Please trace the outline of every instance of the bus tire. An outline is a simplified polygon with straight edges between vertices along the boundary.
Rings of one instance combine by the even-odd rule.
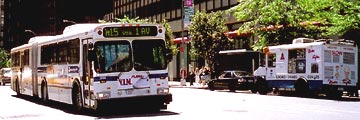
[[[73,84],[72,91],[72,104],[75,111],[81,111],[81,110],[83,106],[82,101],[81,90],[79,85],[77,82]]]
[[[45,82],[42,82],[41,87],[41,101],[46,102],[47,102],[49,98],[48,95],[48,91],[47,86]]]
[[[294,84],[295,91],[296,95],[303,96],[308,94],[309,90],[309,86],[308,82],[304,79],[300,78],[301,79],[296,80]]]

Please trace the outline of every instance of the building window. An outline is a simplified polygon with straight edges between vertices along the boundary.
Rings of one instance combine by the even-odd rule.
[[[166,14],[166,19],[171,19],[171,11],[168,11]]]
[[[215,4],[214,9],[217,9],[221,7],[221,1],[223,0],[215,0],[215,3],[214,6]]]
[[[176,18],[181,18],[182,13],[181,10],[182,9],[177,9],[176,15],[177,13]]]
[[[200,10],[200,4],[196,4],[195,6],[195,10]]]
[[[230,0],[230,5],[237,5],[238,4],[238,0]]]
[[[214,4],[213,0],[211,0],[207,2],[207,9],[208,11],[213,10],[213,4],[214,6],[213,2]]]
[[[200,11],[201,11],[205,12],[206,10],[206,2],[202,2],[200,6]]]

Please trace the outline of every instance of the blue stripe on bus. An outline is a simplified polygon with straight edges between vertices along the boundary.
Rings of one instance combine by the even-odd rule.
[[[106,76],[105,79],[106,77],[106,81],[117,81],[118,80],[118,76]],[[97,82],[95,81],[105,80],[100,78],[105,78],[103,77],[94,77],[94,81]]]
[[[151,74],[150,73],[149,78],[155,78],[168,77],[168,73],[163,73],[161,74]]]
[[[277,87],[275,88],[294,88],[294,86],[295,80],[267,80],[268,84],[269,87],[273,88]],[[323,85],[322,80],[307,80],[309,84],[310,89],[320,89]]]
[[[94,81],[96,82],[102,80],[104,80],[104,78],[107,80],[105,81],[117,81],[118,80],[118,76],[107,76],[105,77],[98,77],[94,77]],[[160,74],[150,74],[149,77],[150,79],[155,78],[157,78],[168,77],[168,73],[164,73]]]

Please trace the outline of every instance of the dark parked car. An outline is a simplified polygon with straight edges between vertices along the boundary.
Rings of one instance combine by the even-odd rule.
[[[221,89],[228,89],[232,92],[234,92],[237,90],[249,90],[253,88],[254,82],[254,76],[250,73],[246,71],[234,70],[230,70],[232,71],[223,71],[218,78],[214,79],[213,79],[208,83],[208,87],[210,90]]]

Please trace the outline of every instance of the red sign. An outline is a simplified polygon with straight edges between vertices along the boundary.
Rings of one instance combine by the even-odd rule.
[[[182,46],[179,48],[180,52],[184,52],[184,48]]]
[[[132,85],[131,79],[119,79],[120,85]]]

